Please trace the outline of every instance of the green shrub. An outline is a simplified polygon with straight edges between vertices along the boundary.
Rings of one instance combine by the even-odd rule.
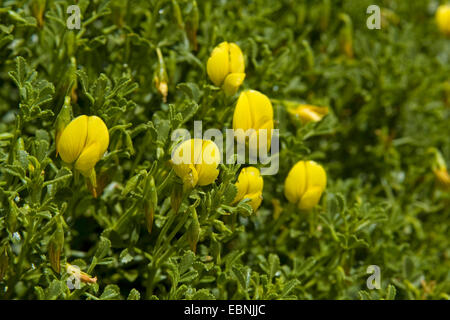
[[[438,1],[378,1],[382,9],[382,29],[368,30],[366,9],[374,1],[288,0],[226,1],[188,0],[76,1],[81,11],[81,30],[67,28],[69,1],[43,0],[27,1],[3,0],[0,14],[0,297],[7,299],[405,299],[448,299],[450,290],[449,233],[450,193],[437,187],[433,170],[437,153],[450,160],[449,126],[450,122],[450,40],[440,33],[433,18]],[[223,41],[237,42],[244,54],[246,78],[240,90],[255,89],[272,99],[275,127],[280,130],[279,172],[264,178],[263,201],[256,213],[245,200],[233,205],[239,165],[220,164],[220,175],[213,184],[186,190],[170,165],[173,131],[181,127],[193,131],[194,120],[203,120],[203,128],[232,129],[233,111],[238,95],[227,96],[207,78],[206,62],[213,48]],[[108,125],[110,139],[108,153],[96,164],[96,188],[56,156],[55,122],[64,104],[71,107],[74,115],[97,115]],[[327,170],[327,187],[318,206],[309,212],[301,212],[284,197],[284,179],[297,160],[317,160]],[[329,113],[321,121],[304,124],[291,118],[287,108],[291,102],[329,107]],[[366,287],[367,266],[378,265],[381,271],[381,290],[371,290]],[[72,265],[83,270],[81,286],[73,290],[67,285]],[[167,82],[167,98],[161,84]]]

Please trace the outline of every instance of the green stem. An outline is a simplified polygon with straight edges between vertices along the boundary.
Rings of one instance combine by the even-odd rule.
[[[168,259],[175,249],[177,247],[181,244],[179,243],[185,242],[185,240],[186,234],[183,234],[177,241],[174,245],[168,248],[158,259],[156,255],[153,256],[152,264],[151,262],[149,269],[149,276],[147,280],[146,293],[147,299],[150,299],[153,293],[153,289],[155,284],[154,280],[157,273],[157,272],[162,264]]]
[[[135,209],[137,205],[137,202],[135,202],[129,209],[122,214],[113,226],[112,229],[116,231],[120,229],[125,221],[131,216]]]
[[[150,299],[153,293],[154,281],[154,279],[156,275],[157,268],[155,265],[155,261],[154,258],[150,266],[149,275],[147,280],[146,293],[147,299]]]
[[[160,247],[165,235],[170,227],[173,223],[175,219],[176,215],[176,213],[171,209],[169,212],[169,216],[160,233],[158,236],[154,249],[154,253],[156,253]]]
[[[315,224],[315,217],[316,215],[314,211],[313,210],[309,210],[311,211],[307,212],[309,220],[309,228],[310,236],[312,237],[314,236]]]
[[[14,286],[20,279],[24,268],[24,261],[27,254],[29,250],[30,245],[30,241],[35,231],[35,226],[38,225],[34,223],[34,215],[30,215],[31,219],[26,235],[24,237],[24,242],[22,246],[16,266],[17,270],[14,277],[12,277],[10,283],[9,281],[8,290],[6,294],[6,298],[9,299],[9,298],[13,292]]]

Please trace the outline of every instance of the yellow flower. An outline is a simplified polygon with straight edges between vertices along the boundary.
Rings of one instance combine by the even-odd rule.
[[[299,119],[303,122],[301,123],[316,122],[321,121],[323,117],[328,114],[328,108],[326,107],[322,107],[305,104],[301,104],[294,107],[288,107],[288,111],[294,118]]]
[[[445,4],[447,5],[442,5],[438,7],[437,11],[435,16],[438,27],[443,34],[447,36],[450,36],[450,4]]]
[[[242,169],[239,175],[238,180],[235,184],[237,188],[237,193],[233,203],[237,203],[243,199],[250,199],[249,203],[252,207],[254,212],[258,209],[262,201],[263,179],[258,169],[254,167],[247,167]]]
[[[305,210],[311,209],[316,205],[317,205],[326,186],[326,173],[321,165],[313,161],[298,161],[290,171],[285,181],[285,195],[289,202],[297,204],[300,209]]]
[[[207,73],[212,82],[217,86],[221,86],[227,95],[232,95],[236,93],[238,88],[243,83],[245,76],[245,67],[243,54],[239,46],[234,43],[223,42],[214,48],[207,62]]]
[[[274,128],[273,115],[273,110],[272,105],[268,97],[261,93],[255,90],[242,91],[237,102],[233,117],[233,127],[236,137],[243,142],[244,138],[243,135],[249,134],[249,146],[265,146],[269,151],[271,143],[272,129]],[[268,138],[265,140],[260,142],[259,136]],[[250,129],[253,129],[253,132],[245,132]],[[237,130],[242,129],[242,132]]]
[[[68,164],[74,164],[74,168],[81,172],[84,176],[89,176],[95,165],[101,158],[108,148],[109,142],[109,135],[108,130],[104,122],[99,117],[82,115],[72,120],[64,129],[61,134],[56,147],[61,159]]]
[[[183,181],[183,183],[191,187],[195,187],[196,185],[203,186],[213,183],[219,174],[218,165],[221,159],[219,150],[216,144],[212,140],[193,139],[182,142],[173,153],[171,161],[175,172]]]

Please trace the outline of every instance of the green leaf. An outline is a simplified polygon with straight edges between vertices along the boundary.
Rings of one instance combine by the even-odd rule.
[[[184,103],[184,108],[179,114],[181,118],[179,122],[179,125],[186,123],[191,120],[194,115],[196,114],[200,107],[198,104],[191,101],[189,101]],[[175,128],[179,126],[174,124],[172,126]]]
[[[405,278],[411,280],[412,275],[413,277],[414,267],[414,263],[412,259],[408,256],[406,256],[403,260],[403,274]]]
[[[86,96],[90,102],[90,103],[92,106],[95,102],[95,100],[88,89],[89,87],[90,89],[90,82],[86,73],[84,70],[77,70],[76,73],[80,80],[81,85],[83,92]]]
[[[245,251],[232,251],[232,252],[228,254],[224,260],[226,265],[226,270],[230,270],[239,260],[245,253]]]
[[[178,266],[179,273],[182,274],[184,273],[191,268],[195,259],[195,256],[193,252],[189,250],[187,251],[186,251],[181,260],[179,265]]]
[[[191,298],[191,300],[214,300],[216,299],[215,296],[206,289],[201,289],[197,291],[196,292]]]
[[[317,262],[315,258],[311,256],[306,259],[302,261],[298,258],[297,257],[294,261],[294,274],[297,276],[295,277],[299,277],[307,273],[316,263]]]
[[[58,298],[63,292],[64,289],[66,285],[61,282],[62,281],[57,280],[53,280],[50,285],[47,291],[46,298],[50,300],[54,300]]]
[[[124,249],[121,253],[119,257],[121,263],[126,264],[132,261],[133,260],[133,256],[130,255],[128,251],[128,249]]]
[[[296,287],[300,285],[300,281],[296,279],[293,279],[291,280],[285,284],[284,285],[282,290],[281,295],[283,298],[286,298],[292,290]]]
[[[373,300],[371,296],[368,292],[364,290],[360,290],[358,293],[360,300]]]
[[[100,240],[97,249],[95,253],[95,257],[100,260],[101,259],[105,257],[108,253],[111,246],[111,243],[109,239],[102,236],[101,235]]]
[[[180,83],[177,85],[177,89],[180,89],[184,93],[191,99],[196,102],[198,102],[200,97],[200,90],[197,84],[195,83],[190,82],[188,83]]]
[[[276,273],[279,269],[280,267],[280,263],[279,258],[278,256],[274,254],[270,254],[269,257],[269,275],[270,279],[272,279],[274,278]]]
[[[137,292],[137,290],[133,288],[130,292],[128,296],[127,300],[140,300],[140,294],[138,290]]]
[[[186,282],[190,282],[192,281],[198,277],[198,272],[194,270],[192,270],[187,272],[183,274],[182,274],[179,280],[180,283]]]
[[[25,86],[25,82],[34,80],[37,74],[36,71],[30,70],[24,58],[20,56],[15,59],[16,63],[16,67],[15,71],[11,71],[9,72],[9,76],[13,79],[19,89],[23,88]]]
[[[394,286],[390,284],[387,289],[386,300],[394,300],[396,295],[396,290],[395,286]]]
[[[100,297],[101,300],[111,300],[119,298],[120,294],[120,290],[118,286],[113,284],[109,284],[111,285],[107,285],[104,290]]]
[[[248,289],[250,282],[251,273],[251,269],[249,267],[237,266],[232,266],[232,271],[235,277],[243,290],[245,291]]]
[[[174,295],[174,299],[179,300],[183,298],[188,290],[188,286],[184,284],[177,288],[177,289]]]
[[[250,199],[245,199],[240,201],[237,207],[239,213],[245,217],[251,216],[253,212],[253,211],[252,207],[248,204],[249,200]]]
[[[237,194],[237,188],[233,183],[232,185],[231,183],[226,186],[223,196],[224,196],[224,203],[229,204],[231,204],[235,198]]]
[[[44,290],[39,286],[35,286],[34,289],[38,300],[44,300],[46,299],[45,296]]]
[[[123,197],[127,195],[132,191],[136,191],[137,187],[142,179],[142,174],[140,173],[136,175],[129,179],[128,180],[124,188],[123,189],[121,194],[122,196]]]
[[[44,182],[43,186],[45,186],[53,184],[62,185],[72,177],[72,173],[68,168],[64,167],[62,167],[58,172],[55,177],[54,179],[50,180]]]

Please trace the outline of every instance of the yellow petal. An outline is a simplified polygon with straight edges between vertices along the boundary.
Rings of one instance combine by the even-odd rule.
[[[450,36],[450,5],[446,4],[448,5],[442,5],[438,7],[435,17],[436,17],[436,22],[441,32],[445,35]]]
[[[193,160],[194,158],[192,153],[191,146],[193,142],[190,140],[186,140],[177,146],[172,155],[172,161],[174,165],[174,166],[178,166],[185,165],[193,164]]]
[[[195,167],[195,162],[199,161],[197,156],[201,154],[202,144],[201,139],[191,139],[183,142],[176,148],[172,155],[172,165],[175,172],[183,181],[185,183],[187,183],[193,187],[197,184],[198,180],[198,175],[197,171]],[[195,151],[197,151],[197,155],[196,157]]]
[[[308,189],[302,197],[298,205],[299,209],[304,210],[309,210],[313,208],[313,207],[317,205],[320,199],[323,189],[319,187],[313,187]]]
[[[248,104],[243,104],[243,106],[239,106],[241,109],[239,110],[242,115],[244,111],[240,111],[245,107],[248,107],[247,114],[251,115],[247,125],[246,130],[251,128],[257,131],[255,136],[255,133],[250,136],[249,143],[250,147],[257,146],[259,149],[259,137],[263,132],[259,130],[264,130],[267,141],[261,142],[261,146],[270,149],[271,141],[271,135],[273,127],[273,108],[269,98],[265,95],[255,90],[244,91],[241,95],[247,97]],[[235,112],[236,122],[238,123],[242,123],[245,121],[240,119],[239,113]],[[239,99],[236,108],[238,111]]]
[[[233,129],[236,130],[241,129],[245,131],[252,127],[252,116],[250,112],[250,108],[249,101],[245,90],[239,96],[235,109],[233,117]]]
[[[245,168],[241,171],[241,172],[238,177],[238,179],[235,185],[237,188],[237,193],[233,202],[234,203],[238,202],[243,199],[246,194],[248,189],[249,179],[248,175],[242,173]]]
[[[247,96],[249,104],[251,117],[252,121],[252,126],[254,129],[258,129],[262,127],[267,121],[273,120],[273,108],[269,98],[265,95],[255,90],[249,90],[245,92]]]
[[[233,203],[239,202],[243,199],[250,199],[249,203],[252,207],[254,212],[258,209],[262,201],[263,180],[258,169],[254,167],[247,167],[242,169],[237,181],[236,184],[238,191]]]
[[[187,184],[193,188],[194,187],[197,185],[199,178],[198,180],[198,175],[197,171],[193,165],[188,165],[188,173],[183,176],[183,180],[182,178],[184,184]]]
[[[66,126],[61,135],[58,142],[58,149],[60,156],[63,161],[67,163],[71,163],[75,162],[82,152],[86,142],[87,134],[88,118],[85,114],[74,119]]]
[[[187,175],[190,173],[190,165],[181,163],[176,165],[172,159],[172,166],[176,175],[182,179]]]
[[[263,179],[258,169],[254,167],[247,167],[243,169],[245,175],[248,176],[248,187],[246,193],[250,194],[258,192],[261,192],[263,189]]]
[[[252,167],[247,167],[242,169],[238,177],[236,184],[237,189],[237,193],[233,202],[233,204],[243,199],[246,195],[255,193],[262,192],[263,186],[263,179],[258,168]]]
[[[304,161],[299,161],[291,168],[285,181],[285,195],[289,202],[294,203],[298,203],[304,193],[306,189],[306,169]]]
[[[229,72],[232,73],[244,73],[245,69],[245,65],[243,53],[238,45],[234,43],[229,43],[230,66]]]
[[[244,197],[244,199],[250,199],[250,200],[249,204],[251,205],[254,212],[258,209],[261,204],[263,199],[262,196],[262,192],[259,192],[255,193],[249,194]]]
[[[177,147],[172,156],[172,165],[176,174],[186,183],[190,183],[193,188],[197,184],[201,186],[207,185],[213,182],[217,177],[219,173],[217,167],[220,162],[220,153],[216,144],[209,140],[195,139],[191,139],[183,142]]]
[[[322,189],[325,189],[326,185],[326,173],[322,166],[317,163],[313,161],[307,161],[306,163],[306,167],[307,179],[306,177],[307,185],[307,189],[308,189],[312,187],[318,187]]]
[[[75,163],[75,169],[79,170],[83,175],[87,176],[90,170],[94,168],[99,159],[99,144],[95,142],[89,146],[83,149],[82,153],[81,154],[78,158]]]
[[[100,160],[103,155],[106,151],[108,147],[109,143],[109,134],[108,129],[106,125],[100,117],[94,116],[90,116],[88,119],[88,124],[87,131],[88,133],[85,147],[89,147],[92,144],[96,143],[98,152],[98,160]]]
[[[213,141],[209,140],[203,140],[202,143],[202,151],[201,149],[202,155],[202,163],[205,164],[212,164],[216,166],[220,163],[221,158],[220,153],[220,151],[218,147]]]
[[[217,86],[220,86],[229,72],[229,46],[227,42],[223,42],[214,48],[207,62],[207,73],[212,82]]]
[[[198,181],[198,176],[197,172],[195,168],[192,164],[181,164],[179,165],[173,165],[173,168],[178,177],[180,177],[184,183],[188,182],[194,188]]]
[[[264,123],[260,126],[257,132],[258,138],[258,148],[260,144],[261,146],[262,147],[266,146],[267,150],[269,150],[271,145],[272,131],[274,127],[273,120],[271,119]],[[261,141],[261,143],[259,142],[259,138],[264,136],[263,131],[265,133],[265,137],[266,137],[265,141]]]
[[[198,177],[198,184],[199,186],[203,186],[208,185],[214,182],[217,178],[219,174],[219,170],[215,167],[210,165],[206,165],[202,167],[201,172]]]
[[[224,82],[223,87],[223,89],[226,95],[231,96],[235,94],[243,82],[245,78],[245,73],[232,73],[228,75],[227,75]]]
[[[260,129],[265,130],[267,139],[267,142],[262,143],[263,146],[270,148],[271,140],[271,131],[273,128],[273,109],[270,100],[263,94],[254,90],[249,90],[241,93],[236,105],[233,117],[233,128],[237,137],[246,134],[248,129],[252,129],[256,131],[249,135],[249,145],[252,147],[259,147],[259,137],[261,133]],[[236,131],[241,128],[243,132]]]
[[[203,144],[202,148],[201,153],[202,160],[200,164],[196,164],[195,167],[198,173],[198,184],[201,186],[207,185],[213,183],[216,179],[219,173],[218,167],[220,160],[220,152],[216,144],[210,140],[203,140]]]
[[[191,139],[191,144],[190,144],[192,155],[192,160],[194,165],[200,164],[203,163],[204,158],[205,158],[203,150],[204,150],[204,141],[201,139],[196,139]],[[206,157],[209,161],[213,162],[215,160]]]
[[[300,105],[295,108],[288,109],[289,113],[294,116],[300,119],[303,123],[312,122],[317,122],[321,120],[328,112],[328,108],[326,107],[321,107],[309,105]]]
[[[300,109],[297,114],[304,122],[317,122],[321,120],[322,118],[322,116],[316,113],[309,109],[303,108],[305,109]]]

